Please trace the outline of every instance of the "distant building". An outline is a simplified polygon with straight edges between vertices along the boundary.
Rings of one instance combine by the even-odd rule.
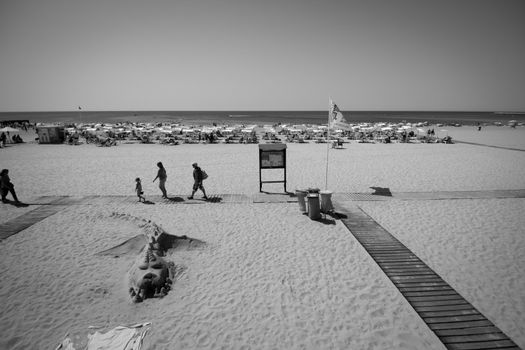
[[[38,142],[41,144],[59,144],[65,142],[65,128],[62,126],[37,126]]]

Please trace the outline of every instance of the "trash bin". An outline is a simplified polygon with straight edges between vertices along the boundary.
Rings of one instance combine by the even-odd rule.
[[[308,216],[313,220],[317,220],[321,218],[320,209],[319,193],[310,193],[307,195],[308,205]]]
[[[324,191],[320,191],[320,207],[321,212],[326,213],[327,213],[333,210],[333,205],[331,200],[332,192],[333,191],[326,190],[322,190]]]
[[[307,212],[306,205],[306,201],[305,199],[307,194],[307,190],[300,189],[296,189],[296,191],[295,193],[298,199],[299,208],[301,212],[305,213]]]
[[[309,193],[319,193],[320,189],[318,188],[308,188],[307,191]]]

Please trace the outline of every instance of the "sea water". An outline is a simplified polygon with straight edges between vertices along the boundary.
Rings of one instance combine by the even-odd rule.
[[[0,122],[12,120],[27,120],[32,123],[111,123],[111,124],[128,122],[137,123],[141,122],[154,123],[177,123],[185,125],[216,125],[253,124],[261,125],[270,124],[313,124],[322,125],[328,123],[328,111],[91,111],[77,110],[79,111],[41,112],[0,112]],[[506,124],[511,120],[525,123],[525,113],[467,112],[421,111],[343,111],[344,118],[350,123],[370,123],[383,122],[388,123],[413,122],[427,122],[431,124],[456,124],[469,125],[499,123]]]

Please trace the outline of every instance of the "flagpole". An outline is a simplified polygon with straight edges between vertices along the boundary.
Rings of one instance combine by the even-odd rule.
[[[330,139],[330,117],[332,106],[332,101],[330,96],[329,101],[328,118],[328,122],[327,141],[327,148],[326,165],[325,184],[325,190],[328,190],[328,178],[329,158],[329,149],[331,140]]]

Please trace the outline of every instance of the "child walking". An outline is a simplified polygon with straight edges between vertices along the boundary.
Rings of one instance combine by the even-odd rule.
[[[139,199],[139,202],[145,202],[145,198],[143,196],[143,192],[142,188],[141,179],[137,177],[135,181],[136,181],[136,186],[135,190]]]

